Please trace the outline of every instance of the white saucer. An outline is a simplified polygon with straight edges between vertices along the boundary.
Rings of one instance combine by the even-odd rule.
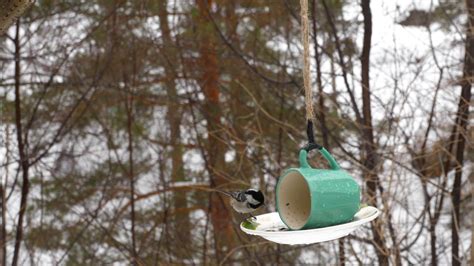
[[[322,228],[302,230],[289,231],[286,225],[281,220],[277,212],[269,213],[257,216],[254,221],[257,225],[255,229],[245,228],[243,225],[245,221],[240,224],[241,230],[248,234],[253,235],[260,236],[270,241],[282,244],[294,245],[299,244],[309,244],[333,240],[348,235],[361,226],[377,218],[381,212],[376,207],[368,206],[360,209],[355,215],[353,221],[346,223]]]

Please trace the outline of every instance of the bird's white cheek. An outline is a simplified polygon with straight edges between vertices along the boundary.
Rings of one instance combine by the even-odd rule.
[[[253,211],[253,210],[248,208],[247,205],[247,203],[245,202],[231,201],[231,205],[234,209],[236,211],[240,213],[248,213]]]

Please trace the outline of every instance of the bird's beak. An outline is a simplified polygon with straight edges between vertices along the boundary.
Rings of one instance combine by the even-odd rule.
[[[239,193],[237,192],[231,192],[229,193],[232,198],[237,199],[238,199]]]

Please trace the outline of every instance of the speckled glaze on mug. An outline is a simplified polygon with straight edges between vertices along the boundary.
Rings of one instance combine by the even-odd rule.
[[[360,201],[360,187],[355,181],[346,171],[342,170],[328,151],[320,146],[319,151],[329,163],[330,169],[315,169],[310,167],[307,161],[307,149],[301,149],[299,153],[299,159],[300,167],[287,169],[279,179],[276,190],[276,207],[281,219],[289,228],[294,230],[318,228],[344,223],[352,221],[355,214],[359,209]]]

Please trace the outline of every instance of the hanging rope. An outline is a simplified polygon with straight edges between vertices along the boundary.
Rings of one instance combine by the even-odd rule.
[[[310,66],[310,61],[309,56],[310,58],[309,46],[308,11],[308,0],[300,0],[301,8],[301,25],[302,31],[301,29],[303,48],[303,77],[305,94],[306,116],[307,120],[312,120],[314,117],[314,112],[312,102],[312,91],[311,87]]]
[[[314,147],[315,146],[319,148],[321,146],[315,143],[314,138],[313,125],[314,113],[312,101],[311,75],[310,70],[310,56],[309,47],[308,10],[308,0],[300,0],[301,10],[300,14],[301,16],[301,34],[303,46],[303,82],[305,93],[306,121],[307,119],[307,132],[308,142],[307,149],[310,146]]]

